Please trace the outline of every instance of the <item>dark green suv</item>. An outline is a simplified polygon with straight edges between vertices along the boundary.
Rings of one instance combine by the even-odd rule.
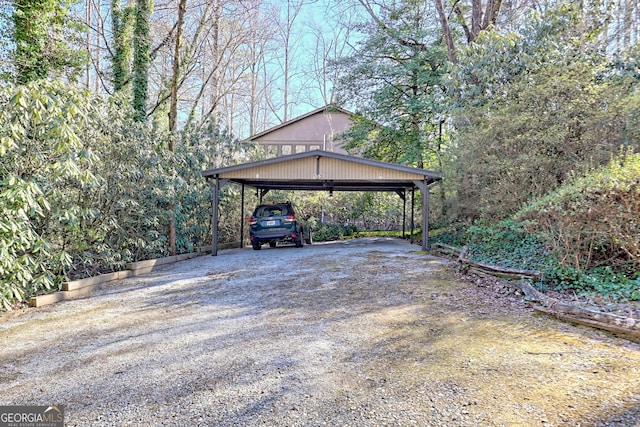
[[[254,250],[260,250],[263,243],[269,243],[270,247],[275,247],[278,242],[294,243],[296,247],[303,247],[303,229],[296,219],[293,207],[288,201],[287,203],[269,204],[265,204],[257,206],[249,220],[250,234],[251,243]]]

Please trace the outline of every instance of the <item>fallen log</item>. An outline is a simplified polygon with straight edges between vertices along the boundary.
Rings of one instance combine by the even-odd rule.
[[[462,251],[458,248],[451,246],[439,243],[435,243],[431,248],[433,252],[437,252],[447,256],[458,257]]]
[[[540,303],[546,311],[555,313],[555,315],[564,315],[573,318],[579,318],[608,325],[630,331],[637,331],[640,335],[640,322],[636,319],[628,317],[622,317],[614,314],[596,311],[580,307],[574,304],[565,303],[550,297],[535,289],[528,283],[523,281],[517,284],[521,290],[531,301]]]
[[[475,274],[482,277],[489,278],[498,278],[514,280],[531,279],[539,277],[523,274],[517,271],[497,270],[492,270],[470,265],[467,271],[470,273]]]
[[[640,320],[630,317],[624,317],[609,313],[596,311],[560,301],[541,292],[526,281],[538,279],[542,276],[542,272],[531,270],[510,269],[469,260],[466,256],[468,250],[465,246],[461,249],[440,243],[435,243],[432,248],[433,251],[453,258],[470,273],[485,278],[511,279],[510,286],[519,289],[525,296],[527,300],[535,310],[557,318],[575,323],[581,324],[640,339]]]
[[[542,277],[542,272],[531,270],[524,270],[500,267],[492,265],[477,262],[466,259],[463,259],[462,262],[470,266],[496,276],[505,278],[518,279],[526,278],[529,279],[536,279]]]
[[[537,311],[557,318],[561,320],[567,321],[608,331],[614,333],[623,335],[634,338],[634,340],[640,339],[640,331],[634,329],[630,329],[612,324],[597,321],[580,317],[557,312],[541,306],[536,305],[532,305],[532,308]]]

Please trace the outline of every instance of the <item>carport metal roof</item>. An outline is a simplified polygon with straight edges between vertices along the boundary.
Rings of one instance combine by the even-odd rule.
[[[263,195],[270,190],[344,191],[392,191],[402,194],[407,190],[420,189],[423,197],[423,230],[428,230],[428,203],[429,187],[442,179],[441,174],[432,171],[377,161],[320,150],[315,150],[217,169],[204,170],[201,174],[213,184],[213,218],[218,218],[219,189],[230,181],[261,190]],[[217,221],[212,221],[212,237],[213,255],[217,254]],[[423,249],[428,248],[428,233],[423,233]]]

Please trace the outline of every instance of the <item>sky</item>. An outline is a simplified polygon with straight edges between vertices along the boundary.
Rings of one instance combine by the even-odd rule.
[[[340,21],[342,19],[349,18],[343,9],[347,2],[337,0],[307,0],[295,22],[293,30],[295,37],[294,48],[296,73],[292,84],[297,90],[295,102],[291,117],[301,115],[325,105],[325,101],[319,88],[319,82],[314,71],[315,58],[318,44],[318,32],[321,31],[325,45],[330,42],[335,44],[335,39],[338,38],[338,48],[345,44],[345,31]],[[280,4],[282,17],[285,18],[287,0],[273,0],[275,4]],[[349,42],[353,43],[357,35],[351,33]],[[330,93],[331,85],[327,85]],[[298,2],[301,0],[289,0],[290,1]],[[349,13],[354,13],[354,9]]]

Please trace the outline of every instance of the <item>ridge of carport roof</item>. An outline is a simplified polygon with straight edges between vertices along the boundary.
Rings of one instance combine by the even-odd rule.
[[[320,150],[313,150],[264,160],[203,171],[202,175],[208,180],[214,179],[213,188],[218,190],[228,182],[234,182],[263,190],[263,194],[270,190],[344,191],[393,191],[402,195],[405,190],[418,188],[422,191],[423,205],[423,230],[428,230],[428,203],[429,187],[442,180],[442,175],[437,172],[351,156]],[[213,255],[217,255],[217,221],[212,220]],[[218,191],[213,191],[213,218],[218,218]],[[428,233],[423,233],[423,250],[428,248]]]

